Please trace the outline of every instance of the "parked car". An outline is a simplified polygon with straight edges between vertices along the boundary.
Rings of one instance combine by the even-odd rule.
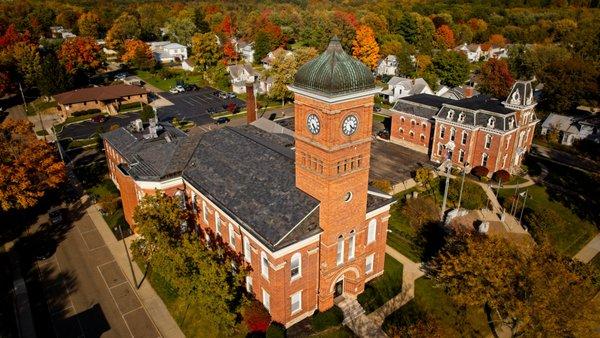
[[[96,115],[91,118],[91,121],[97,123],[102,123],[106,121],[107,119],[107,117],[103,115]]]
[[[227,98],[235,98],[236,96],[236,94],[232,92],[228,92],[230,93],[227,93]]]
[[[223,92],[219,92],[218,97],[221,99],[226,99],[228,98],[228,94]]]
[[[169,91],[169,93],[174,94],[178,94],[179,92],[179,90],[174,87],[175,88],[171,88]]]
[[[388,140],[390,139],[390,135],[389,131],[384,129],[384,130],[379,131],[377,134],[377,136],[383,139]]]
[[[181,92],[185,92],[186,90],[183,85],[177,85],[175,88],[177,91],[181,93]]]
[[[193,84],[186,84],[188,85],[184,85],[183,87],[185,90],[186,91],[197,91],[199,89],[197,85]]]
[[[123,72],[119,73],[114,76],[114,80],[118,80],[122,81],[123,80],[127,77],[127,73]]]
[[[229,123],[230,121],[231,120],[227,117],[222,117],[218,118],[215,122],[215,124],[219,125],[222,124]]]
[[[32,248],[33,258],[36,260],[45,260],[51,257],[55,253],[57,245],[56,241],[50,237],[42,237],[35,241],[35,243],[32,243]]]
[[[51,225],[57,225],[63,222],[63,212],[62,208],[58,207],[54,207],[49,210],[48,216],[49,214],[49,221]]]

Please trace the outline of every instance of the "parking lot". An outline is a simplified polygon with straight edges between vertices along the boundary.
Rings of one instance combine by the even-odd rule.
[[[102,133],[110,130],[111,126],[116,125],[123,127],[127,125],[132,121],[139,118],[140,114],[136,112],[132,112],[130,113],[125,113],[114,116],[109,116],[104,122],[96,122],[89,120],[73,123],[65,126],[60,130],[56,130],[59,139],[85,139],[92,138],[97,132]]]
[[[161,96],[174,104],[170,106],[160,107],[157,113],[160,120],[165,121],[169,121],[175,117],[181,121],[193,121],[197,126],[214,122],[210,116],[210,112],[217,113],[226,111],[229,103],[233,103],[239,109],[243,109],[246,103],[238,98],[231,98],[223,99],[213,94],[219,90],[209,87],[202,87],[197,90],[174,94],[166,92],[159,93],[160,97]]]

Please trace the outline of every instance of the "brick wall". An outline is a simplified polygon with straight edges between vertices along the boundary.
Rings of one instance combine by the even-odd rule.
[[[434,121],[402,112],[395,112],[392,116],[390,136],[391,141],[424,153],[429,153],[432,128]]]

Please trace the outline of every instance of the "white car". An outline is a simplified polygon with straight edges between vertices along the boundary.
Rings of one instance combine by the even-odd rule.
[[[178,94],[180,91],[176,88],[172,88],[168,91],[172,94]]]
[[[185,88],[181,85],[177,85],[175,88],[177,91],[181,93],[181,92],[185,92]]]

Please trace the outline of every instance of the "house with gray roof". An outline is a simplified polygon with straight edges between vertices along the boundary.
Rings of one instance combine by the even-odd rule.
[[[161,63],[176,62],[180,62],[186,60],[188,57],[187,51],[187,47],[180,44],[167,41],[158,41],[156,42],[147,42],[150,48],[156,61]]]
[[[541,134],[544,135],[554,130],[558,132],[559,142],[564,145],[571,146],[577,140],[582,140],[587,139],[595,142],[600,143],[600,117],[593,114],[584,116],[569,116],[551,113],[543,122],[541,128]]]
[[[420,94],[433,94],[433,92],[425,80],[422,78],[411,79],[394,76],[388,81],[388,88],[380,93],[380,96],[386,101],[390,103],[394,103],[399,99],[408,96]]]

